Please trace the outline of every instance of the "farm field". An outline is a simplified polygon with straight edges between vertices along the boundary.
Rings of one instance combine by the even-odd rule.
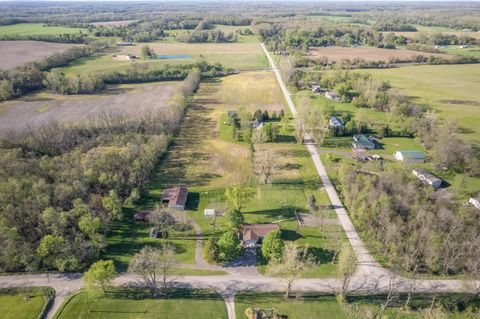
[[[0,41],[0,53],[3,57],[0,61],[0,69],[9,69],[23,65],[28,62],[35,62],[46,56],[63,51],[75,45],[71,44],[58,43],[35,41]]]
[[[187,290],[180,289],[174,292],[169,293],[168,297],[151,299],[144,293],[136,291],[120,290],[113,292],[94,300],[87,301],[88,298],[84,292],[79,293],[67,300],[54,317],[56,319],[68,319],[72,318],[85,319],[148,319],[158,318],[167,319],[187,318],[210,319],[220,319],[227,318],[227,313],[225,304],[222,298],[214,292]]]
[[[81,73],[83,72],[88,73],[94,72],[99,73],[124,69],[138,64],[147,63],[153,65],[176,64],[191,64],[203,60],[210,63],[220,63],[225,67],[229,68],[250,69],[267,68],[268,66],[265,56],[264,56],[258,43],[209,43],[203,44],[185,43],[155,42],[147,44],[153,49],[157,55],[167,55],[171,56],[180,55],[187,55],[187,58],[175,58],[151,60],[123,61],[116,60],[114,55],[123,55],[132,54],[140,57],[140,55],[143,44],[137,44],[134,46],[117,48],[113,49],[108,54],[98,54],[91,57],[83,58],[62,69],[66,74]]]
[[[480,65],[475,64],[473,65],[449,65],[427,66],[412,66],[389,69],[380,69],[360,70],[359,72],[371,74],[390,82],[392,86],[399,89],[412,98],[414,102],[430,106],[438,112],[440,118],[456,120],[461,130],[461,134],[466,138],[472,141],[478,141],[478,137],[480,133],[480,126],[477,124],[480,119],[480,101],[478,93],[478,88],[480,85]]]
[[[49,35],[72,34],[77,33],[81,31],[85,33],[89,31],[84,28],[75,28],[56,26],[45,26],[40,23],[23,23],[19,24],[0,26],[0,36],[17,35],[21,36],[36,35]]]
[[[409,50],[401,49],[395,49],[397,50],[368,47],[354,48],[342,47],[316,47],[309,50],[310,55],[314,57],[326,57],[331,61],[338,61],[344,59],[353,59],[360,58],[369,61],[382,61],[389,62],[390,59],[394,59],[405,60],[419,55],[428,56],[435,56],[442,57],[446,59],[451,59],[455,56],[448,54],[432,53],[428,53]]]
[[[458,46],[449,46],[446,48],[441,50],[446,53],[474,57],[480,58],[480,48],[479,46],[475,46],[470,48],[461,48]]]
[[[45,298],[41,291],[33,292],[31,298],[25,299],[25,293],[5,293],[0,290],[0,311],[2,319],[36,319],[39,315],[42,310],[45,303]]]
[[[37,126],[50,121],[67,122],[74,122],[87,119],[98,115],[112,113],[129,115],[136,114],[146,114],[164,107],[170,98],[177,84],[173,82],[160,82],[158,83],[142,85],[138,84],[118,85],[110,87],[99,94],[93,95],[61,95],[44,91],[32,94],[20,99],[0,103],[0,132],[4,133],[12,129],[18,129],[29,126]]]
[[[201,227],[204,234],[208,236],[213,232],[211,220],[203,215],[204,208],[225,206],[225,187],[238,183],[244,184],[252,195],[245,202],[242,211],[248,223],[280,222],[287,240],[297,240],[301,244],[309,243],[319,253],[318,258],[323,264],[306,275],[312,277],[335,276],[335,266],[327,261],[330,255],[323,245],[323,239],[318,236],[319,229],[315,227],[303,227],[296,236],[296,225],[295,212],[307,212],[307,197],[314,193],[319,205],[329,205],[330,203],[308,154],[303,145],[296,144],[293,134],[293,123],[289,121],[275,122],[281,126],[279,142],[264,144],[256,147],[256,152],[267,149],[277,154],[279,168],[271,183],[267,185],[259,184],[251,169],[250,154],[247,144],[223,136],[220,132],[227,132],[225,125],[221,119],[228,110],[237,110],[241,106],[252,113],[259,108],[273,112],[283,108],[283,100],[272,73],[264,71],[242,73],[202,83],[189,108],[179,134],[166,156],[159,165],[147,188],[148,194],[141,199],[137,209],[149,209],[158,203],[163,189],[174,186],[184,185],[190,188],[186,211]],[[148,225],[132,226],[130,221],[125,221],[124,225],[116,227],[109,238],[110,247],[105,257],[125,265],[130,257],[148,241]],[[183,262],[192,263],[194,254],[193,238],[174,238],[174,242],[178,249],[178,256]],[[227,222],[226,217],[218,217],[217,222],[217,232],[225,229]],[[126,220],[131,220],[131,215],[127,216]],[[132,228],[137,233],[132,235]]]
[[[291,299],[285,300],[281,294],[267,293],[240,293],[235,296],[236,314],[236,318],[246,318],[245,311],[248,307],[255,308],[269,309],[273,308],[282,314],[288,316],[288,319],[302,319],[306,318],[317,319],[321,319],[325,318],[332,319],[347,319],[347,317],[338,303],[333,296],[304,296],[299,300]]]

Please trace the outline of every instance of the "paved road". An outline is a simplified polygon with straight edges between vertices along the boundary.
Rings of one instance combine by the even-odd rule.
[[[339,221],[345,232],[358,258],[359,262],[356,272],[350,283],[349,290],[359,292],[386,292],[393,281],[401,292],[407,292],[412,285],[418,286],[417,292],[430,292],[434,290],[441,292],[464,292],[464,282],[460,280],[419,280],[415,281],[400,277],[381,267],[369,253],[356,231],[325,170],[316,148],[312,143],[306,146],[311,155],[316,168],[338,217]],[[226,276],[187,276],[178,278],[177,283],[179,287],[192,288],[210,288],[220,293],[225,299],[230,319],[235,319],[234,312],[234,304],[232,298],[237,291],[279,291],[285,289],[285,284],[281,279],[262,276],[257,272],[236,272],[224,267],[218,267],[229,272]],[[33,275],[22,275],[0,276],[0,287],[43,286],[51,286],[56,290],[57,296],[53,309],[48,318],[52,318],[54,312],[63,301],[65,297],[82,287],[81,274],[37,274]],[[331,292],[338,293],[341,288],[341,281],[337,278],[326,278],[324,279],[302,279],[295,282],[293,286],[293,290],[302,291]],[[263,49],[273,69],[293,115],[297,115],[295,106],[275,64],[270,55],[262,44]],[[137,282],[137,278],[131,275],[124,274],[117,277],[115,281],[116,285],[127,285]],[[202,241],[198,240],[196,259],[198,265],[205,265],[200,253]]]

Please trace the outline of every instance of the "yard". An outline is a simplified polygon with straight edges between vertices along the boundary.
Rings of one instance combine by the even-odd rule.
[[[45,298],[43,294],[40,290],[34,291],[31,294],[30,298],[25,298],[26,295],[25,292],[18,292],[12,291],[7,293],[7,292],[0,290],[0,313],[2,319],[36,319],[39,315],[43,308],[45,303]]]
[[[273,293],[240,293],[235,296],[236,312],[237,319],[247,318],[244,311],[249,307],[267,309],[273,308],[290,319],[303,319],[307,318],[312,319],[345,319],[347,318],[342,309],[333,296],[309,296],[311,295],[302,296],[297,300],[293,298],[285,300],[281,294]]]
[[[227,313],[224,301],[220,296],[213,292],[201,290],[192,290],[180,289],[170,292],[166,297],[153,299],[149,298],[145,292],[124,289],[109,293],[104,296],[94,300],[88,300],[87,296],[83,291],[66,300],[66,301],[54,317],[56,319],[68,319],[73,318],[82,319],[141,319],[151,319],[156,318],[169,319],[186,318],[209,319],[222,319],[227,318]]]
[[[0,53],[2,57],[0,61],[0,69],[9,69],[23,65],[28,62],[34,62],[54,53],[61,52],[76,45],[70,44],[35,41],[0,41]],[[0,27],[1,30],[4,27]]]

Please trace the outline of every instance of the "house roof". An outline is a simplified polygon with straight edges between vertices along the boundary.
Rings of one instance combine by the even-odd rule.
[[[253,124],[252,124],[254,129],[259,129],[263,127],[263,122],[257,119],[256,118],[253,122]]]
[[[414,168],[413,171],[417,176],[420,176],[427,181],[433,184],[436,183],[441,182],[439,183],[443,182],[443,180],[432,173],[424,169],[418,168]]]
[[[370,137],[368,137],[362,134],[358,134],[353,136],[353,139],[355,143],[363,146],[366,148],[375,148],[375,144],[372,138]]]
[[[186,202],[188,194],[188,191],[186,187],[174,187],[176,188],[165,189],[162,195],[161,200],[164,201],[168,201],[168,206],[170,207],[175,205],[179,205],[184,206]]]
[[[242,227],[242,238],[244,241],[253,240],[257,240],[261,237],[263,237],[271,231],[275,230],[279,230],[279,228],[278,224],[268,223],[270,224],[243,224]]]
[[[397,153],[400,153],[404,159],[425,159],[425,155],[423,152],[419,151],[397,151]]]
[[[330,125],[333,126],[339,127],[343,127],[344,124],[336,117],[335,116],[331,116],[330,119]]]

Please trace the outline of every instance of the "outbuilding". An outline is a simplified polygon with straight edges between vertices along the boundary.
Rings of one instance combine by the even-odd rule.
[[[441,187],[443,182],[444,181],[432,173],[426,170],[420,168],[416,168],[412,170],[413,175],[417,177],[423,182],[428,185],[436,189],[442,188]]]
[[[176,188],[165,189],[162,195],[161,199],[162,203],[167,204],[168,207],[175,210],[184,210],[185,208],[186,201],[188,196],[188,191],[186,187],[174,187]]]
[[[339,96],[335,92],[331,91],[327,91],[325,94],[326,97],[331,100],[339,100]]]
[[[425,161],[425,155],[423,152],[417,151],[396,151],[394,155],[395,159],[402,162],[407,163],[424,163]]]
[[[470,198],[468,203],[472,205],[479,210],[480,210],[480,203],[479,199],[475,198]]]
[[[329,122],[329,127],[334,128],[334,127],[338,127],[343,128],[344,126],[343,122],[341,121],[336,117],[335,116],[331,116]]]

